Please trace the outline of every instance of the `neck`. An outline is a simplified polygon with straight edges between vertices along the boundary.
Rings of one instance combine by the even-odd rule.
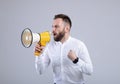
[[[65,34],[65,35],[60,42],[63,44],[67,39],[68,41],[68,39],[70,35],[69,33],[67,34]]]

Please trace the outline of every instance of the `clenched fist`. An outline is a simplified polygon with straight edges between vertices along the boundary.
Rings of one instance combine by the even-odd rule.
[[[72,50],[71,49],[68,53],[68,58],[70,58],[73,62],[77,57],[74,51]]]

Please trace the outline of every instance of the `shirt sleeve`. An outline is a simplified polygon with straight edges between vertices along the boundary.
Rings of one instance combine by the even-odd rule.
[[[41,74],[42,74],[49,65],[50,63],[50,59],[47,52],[47,48],[45,48],[44,52],[39,56],[35,56],[35,67],[38,73]]]
[[[79,48],[79,52],[78,55],[79,61],[77,63],[78,69],[82,72],[86,74],[91,75],[93,71],[93,66],[88,52],[87,48],[83,42],[82,44]]]

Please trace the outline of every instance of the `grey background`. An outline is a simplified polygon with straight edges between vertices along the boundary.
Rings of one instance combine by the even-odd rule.
[[[83,41],[84,41],[88,48],[94,67],[94,71],[92,75],[90,76],[85,75],[85,79],[87,84],[120,84],[120,61],[119,63],[120,57],[120,23],[120,0],[42,0],[0,0],[0,84],[53,84],[52,71],[51,65],[47,70],[46,70],[44,74],[40,76],[36,71],[34,65],[34,59],[33,52],[34,45],[33,45],[28,49],[24,48],[21,44],[20,36],[23,29],[29,27],[34,32],[40,32],[53,29],[51,27],[54,15],[60,13],[64,13],[70,16],[72,20],[73,24],[72,28],[71,33],[72,36]]]

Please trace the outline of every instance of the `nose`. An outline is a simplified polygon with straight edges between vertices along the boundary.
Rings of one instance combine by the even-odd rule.
[[[52,32],[55,32],[56,29],[53,25],[52,28]]]

